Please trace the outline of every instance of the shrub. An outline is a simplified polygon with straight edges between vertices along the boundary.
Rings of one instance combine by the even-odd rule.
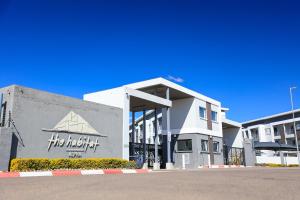
[[[121,159],[115,158],[75,158],[77,159],[69,158],[46,159],[44,158],[18,158],[11,161],[10,171],[29,171],[46,170],[69,169],[122,169],[126,168],[128,169],[132,169],[136,168],[136,163],[133,161],[129,161]]]
[[[282,164],[268,163],[262,163],[260,164],[256,164],[256,166],[267,167],[274,167],[272,168],[279,167],[299,167],[299,165],[295,164],[286,165]]]
[[[288,167],[299,167],[299,165],[297,164],[292,164],[288,165]]]

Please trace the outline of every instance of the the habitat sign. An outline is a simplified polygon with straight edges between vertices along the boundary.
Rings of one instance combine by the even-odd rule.
[[[100,144],[99,141],[99,137],[108,137],[103,135],[102,135],[95,130],[90,124],[79,115],[72,111],[66,115],[53,129],[42,129],[43,131],[48,132],[53,132],[48,142],[48,152],[53,147],[66,147],[69,152],[71,151],[84,152],[91,148],[95,152],[97,148]],[[58,133],[63,133],[68,134],[67,137]],[[79,135],[78,138],[73,137],[73,135]],[[91,139],[92,135],[94,139]]]

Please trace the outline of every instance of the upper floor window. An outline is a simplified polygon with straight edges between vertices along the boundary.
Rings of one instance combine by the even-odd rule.
[[[254,141],[259,141],[259,134],[258,129],[251,129],[251,134]]]
[[[274,136],[279,136],[280,135],[279,131],[277,127],[274,127]]]
[[[300,123],[298,123],[300,122],[296,123],[296,130],[299,131],[300,129]]]
[[[206,119],[207,115],[206,117],[206,108],[202,107],[199,108],[200,118]]]
[[[271,135],[271,129],[270,128],[266,128],[265,131],[266,135]]]
[[[217,122],[218,120],[218,113],[214,111],[211,112],[212,120],[212,121]]]

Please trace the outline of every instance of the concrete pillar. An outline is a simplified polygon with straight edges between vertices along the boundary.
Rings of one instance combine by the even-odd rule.
[[[281,142],[284,144],[288,143],[286,141],[286,137],[287,133],[286,132],[286,127],[284,123],[283,125],[283,129],[284,131],[281,135]]]
[[[144,169],[148,168],[148,163],[146,163],[146,112],[144,109],[143,114],[143,167]]]
[[[171,136],[170,119],[170,108],[167,108],[167,158],[166,169],[172,169],[174,168],[173,164],[171,160]],[[166,99],[169,100],[170,100],[170,90],[171,89],[167,88],[166,93]]]
[[[159,170],[160,169],[160,165],[158,157],[158,123],[157,114],[157,110],[156,108],[154,112],[155,118],[154,124],[155,138],[155,161],[153,165],[153,169],[155,170]]]
[[[281,150],[279,153],[280,153],[280,157],[281,163],[282,165],[286,165],[285,158],[284,159],[284,154]]]
[[[131,136],[131,140],[130,143],[131,141],[130,152],[130,157],[128,158],[132,159],[135,159],[134,151],[135,135],[135,129],[136,131],[135,126],[135,112],[132,112],[132,119],[131,128],[132,132]]]
[[[135,112],[132,112],[132,138],[131,142],[134,143],[136,142],[135,139],[136,136],[135,135],[136,128],[135,127]]]
[[[243,145],[244,147],[244,152],[245,166],[255,166],[256,160],[256,156],[255,149],[253,147],[253,140],[249,139],[244,139]]]

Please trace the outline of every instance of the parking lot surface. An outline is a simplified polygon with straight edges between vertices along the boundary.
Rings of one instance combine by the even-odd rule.
[[[234,200],[259,200],[263,199],[272,200],[280,199],[289,200],[300,200],[300,168],[245,168],[243,169],[204,169],[192,171],[179,171],[143,174],[112,175],[88,176],[56,177],[9,178],[7,179],[0,179],[0,200],[31,200],[40,199],[44,200],[81,199],[98,199],[114,199],[118,200],[125,199],[162,199],[169,200],[181,199],[190,200],[190,199],[205,200],[227,199]]]

